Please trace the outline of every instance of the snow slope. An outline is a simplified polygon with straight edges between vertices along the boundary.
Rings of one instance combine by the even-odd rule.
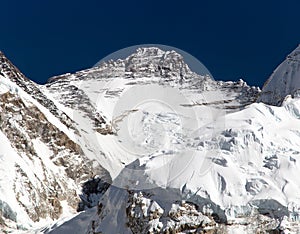
[[[299,169],[300,152],[299,137],[300,100],[296,97],[285,97],[281,107],[270,106],[263,103],[253,103],[259,90],[249,87],[243,82],[218,82],[206,77],[195,75],[186,71],[187,76],[180,76],[170,68],[171,76],[155,75],[155,59],[165,54],[152,48],[137,51],[138,64],[134,64],[133,74],[126,70],[126,61],[117,60],[93,69],[92,77],[100,80],[102,90],[97,89],[96,82],[87,75],[82,82],[83,86],[77,86],[89,92],[88,82],[95,82],[92,89],[98,92],[99,108],[102,114],[112,121],[112,127],[117,133],[109,136],[109,140],[105,141],[107,137],[97,133],[99,144],[105,154],[107,153],[121,162],[119,173],[112,173],[114,179],[113,183],[101,199],[97,210],[90,217],[90,223],[86,230],[99,233],[131,233],[184,232],[213,230],[217,233],[253,233],[258,231],[283,230],[293,233],[299,233],[299,196],[300,182],[297,176]],[[79,225],[76,220],[81,219],[81,214],[74,220],[70,220],[67,225]],[[63,225],[52,232],[59,233],[67,227]],[[133,155],[132,162],[123,160],[129,154]],[[138,56],[149,52],[155,58],[146,56],[141,58]],[[104,105],[108,99],[110,104]]]
[[[159,152],[155,151],[151,154],[141,157],[126,167],[114,181],[99,205],[96,231],[106,233],[140,233],[137,228],[143,223],[145,231],[152,227],[162,231],[174,230],[179,221],[170,216],[171,208],[179,201],[189,201],[212,221],[237,224],[244,223],[248,228],[247,233],[252,233],[265,222],[265,228],[275,228],[280,225],[280,220],[287,219],[290,223],[295,221],[299,225],[300,181],[298,176],[300,155],[299,134],[299,113],[300,99],[287,99],[282,107],[273,107],[263,104],[253,104],[241,111],[228,114],[219,118],[212,124],[200,129],[189,137],[185,136],[186,141],[180,143],[184,151],[176,149],[168,153],[163,149]],[[127,210],[132,206],[132,195],[135,191],[158,204],[163,211],[155,225],[144,214],[144,218],[134,215],[132,220]],[[215,134],[206,139],[202,139],[203,132],[212,130],[212,128],[222,126],[223,128],[215,129]],[[145,202],[145,209],[151,209],[151,205]],[[296,233],[300,231],[299,226],[292,229]],[[254,219],[258,226],[252,226]],[[288,230],[288,226],[282,226],[286,231]],[[125,224],[129,222],[130,230]],[[266,218],[259,216],[268,214]],[[219,121],[226,124],[218,124]]]
[[[88,145],[88,150],[83,149],[87,156],[100,162],[103,167],[108,170],[114,179],[125,166],[140,156],[118,147],[120,139],[113,136],[116,132],[121,120],[145,101],[158,99],[160,108],[173,108],[173,103],[181,102],[176,108],[184,109],[186,113],[196,120],[195,114],[192,110],[193,106],[199,106],[198,110],[199,118],[208,118],[200,109],[208,109],[204,106],[214,106],[209,110],[218,113],[218,108],[228,112],[240,109],[252,102],[261,90],[255,87],[249,87],[244,81],[230,82],[214,81],[211,77],[198,75],[190,70],[183,60],[182,56],[174,51],[163,51],[155,47],[141,48],[125,59],[105,62],[96,67],[74,73],[51,78],[48,84],[42,87],[42,91],[74,121],[80,126],[79,131],[83,137],[79,140],[85,141],[80,145]],[[95,122],[96,118],[101,119],[101,125]],[[175,100],[169,100],[169,96],[173,96]]]
[[[24,230],[51,233],[159,233],[183,233],[207,231],[218,233],[252,233],[261,230],[265,231],[279,228],[296,233],[299,229],[300,182],[298,178],[300,150],[299,139],[300,100],[291,88],[297,84],[297,63],[298,49],[294,51],[285,66],[291,66],[292,72],[287,86],[282,86],[283,79],[271,79],[260,96],[259,88],[249,86],[241,80],[234,82],[215,81],[209,75],[198,75],[191,71],[181,55],[173,51],[166,51],[153,47],[139,49],[125,59],[105,62],[93,68],[52,78],[43,86],[37,85],[26,78],[1,54],[0,87],[1,120],[0,137],[1,143],[0,154],[4,162],[0,167],[3,176],[0,181],[0,205],[2,209],[0,225],[8,230],[20,228]],[[78,206],[85,210],[73,217]],[[259,94],[259,100],[267,103],[254,103]],[[274,88],[279,81],[280,91]],[[110,177],[114,180],[109,187]],[[267,86],[273,91],[266,91]]]
[[[271,76],[265,83],[259,98],[258,97],[258,102],[263,102],[272,105],[277,105],[275,106],[281,105],[284,99],[287,95],[293,95],[297,96],[298,91],[300,88],[300,44],[294,51],[287,56],[286,60],[281,63],[276,69]]]
[[[0,185],[0,230],[4,232],[16,229],[20,231],[35,229],[71,213],[75,214],[80,198],[81,184],[91,177],[96,173],[103,176],[106,172],[98,163],[88,160],[77,143],[76,130],[71,120],[60,110],[40,91],[39,87],[20,73],[1,52],[0,54],[0,140],[1,144],[0,151],[1,162],[0,167],[1,174]]]

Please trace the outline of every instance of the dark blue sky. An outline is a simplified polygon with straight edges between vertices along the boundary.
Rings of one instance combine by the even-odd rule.
[[[211,0],[203,1],[199,0],[171,1],[166,0],[110,1],[91,0],[81,1],[34,0],[22,1],[13,0],[1,2],[1,9],[0,48],[9,58],[26,76],[39,83],[44,83],[51,76],[75,71],[93,66],[98,60],[119,49],[137,44],[156,43],[174,46],[191,54],[200,60],[210,71],[216,79],[231,80],[242,78],[252,85],[262,85],[274,69],[300,42],[300,20],[299,16],[300,8],[300,0],[275,1],[263,0],[241,1],[217,1]]]

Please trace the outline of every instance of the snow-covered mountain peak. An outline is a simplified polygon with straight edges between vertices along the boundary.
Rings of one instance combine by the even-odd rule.
[[[183,62],[183,56],[175,51],[173,50],[163,50],[157,47],[140,47],[131,55],[126,58],[127,61],[131,61],[135,60],[136,61],[145,59],[148,60],[152,60],[152,62],[158,61],[155,59],[160,59],[160,61],[166,60],[169,61],[172,59],[175,61]]]
[[[159,72],[160,74],[164,74],[168,76],[172,76],[174,77],[179,76],[183,77],[185,76],[192,75],[192,73],[188,66],[184,60],[182,55],[173,50],[169,51],[164,51],[158,48],[154,47],[146,47],[144,48],[140,48],[134,53],[125,59],[125,66],[126,66],[125,70],[128,71],[143,72],[147,71],[148,73],[152,73]]]
[[[17,67],[12,64],[10,60],[6,57],[4,53],[0,51],[0,75],[9,79],[16,83],[22,84],[25,85],[25,83],[34,83],[23,75]]]
[[[172,119],[170,114],[156,116],[157,113],[144,116],[146,113],[138,112],[133,113],[141,103],[150,101],[155,105],[159,103],[169,104],[174,102],[169,98],[175,95],[182,100],[176,100],[179,109],[190,109],[197,108],[201,116],[207,112],[201,111],[211,108],[216,112],[222,110],[230,112],[238,110],[253,102],[260,89],[250,87],[242,81],[232,82],[221,82],[215,81],[209,76],[199,75],[191,71],[185,62],[183,56],[174,50],[165,51],[156,47],[142,47],[123,59],[110,60],[92,68],[74,73],[52,78],[42,89],[45,94],[58,105],[65,109],[78,125],[86,125],[81,134],[86,136],[89,143],[94,142],[89,147],[89,152],[95,156],[99,151],[105,151],[109,156],[99,155],[95,157],[101,158],[102,166],[108,170],[114,179],[127,163],[135,161],[138,156],[121,152],[116,152],[116,146],[110,145],[107,141],[108,137],[104,137],[95,133],[114,135],[120,121],[126,117],[140,114],[147,123],[142,122],[140,126],[147,128],[150,123],[154,125],[156,120],[163,124],[163,118]],[[86,131],[88,125],[91,133]],[[138,124],[133,120],[134,125]],[[139,136],[139,140],[144,139]]]
[[[181,54],[180,54],[174,50],[164,50],[157,47],[139,47],[132,53],[123,59],[112,59],[98,63],[95,67],[96,70],[102,70],[108,69],[116,75],[123,76],[128,75],[126,76],[132,75],[136,78],[141,77],[147,77],[152,76],[159,77],[163,80],[172,77],[173,79],[177,78],[184,79],[187,77],[196,77],[196,75],[192,72]],[[121,52],[120,56],[123,54]]]
[[[46,85],[38,85],[33,82],[20,82],[19,73],[6,73],[0,80],[12,89],[3,89],[6,95],[0,95],[0,121],[0,139],[8,144],[11,140],[14,161],[6,168],[0,164],[0,170],[9,179],[9,170],[13,169],[20,178],[15,182],[20,199],[13,202],[0,193],[0,199],[8,204],[17,214],[32,215],[23,222],[32,225],[38,221],[39,214],[55,219],[62,216],[65,210],[73,211],[76,206],[81,210],[95,206],[95,208],[81,213],[61,228],[72,226],[79,233],[91,232],[114,233],[140,233],[148,229],[154,233],[163,232],[198,232],[207,226],[214,229],[228,221],[238,223],[240,219],[248,225],[256,218],[264,214],[265,198],[272,210],[277,203],[269,199],[268,193],[275,194],[271,198],[282,204],[281,208],[298,202],[298,194],[287,200],[292,190],[298,191],[298,181],[292,179],[299,169],[298,150],[298,137],[299,101],[292,98],[286,100],[286,106],[277,108],[262,104],[252,104],[260,90],[255,87],[250,87],[243,81],[215,81],[209,76],[196,74],[190,70],[185,56],[174,50],[165,50],[155,47],[141,47],[126,57],[105,62],[92,68],[52,78]],[[40,202],[34,203],[26,185],[27,180],[38,185],[33,188]],[[42,209],[30,213],[22,208],[22,203],[29,209],[42,205]],[[48,183],[36,179],[44,169]],[[18,132],[21,144],[16,143],[11,130]],[[0,151],[0,158],[9,159],[9,153]],[[296,138],[294,143],[287,137],[292,134]],[[32,177],[23,176],[20,168]],[[22,219],[12,220],[22,224]],[[115,181],[109,186],[110,177]],[[0,187],[6,182],[0,179]],[[47,197],[56,198],[48,202]],[[14,93],[14,86],[20,91]],[[25,108],[28,102],[32,108]],[[43,170],[38,170],[40,162]],[[13,183],[9,191],[14,191]],[[283,138],[278,135],[279,128]],[[292,175],[285,174],[288,169]],[[30,203],[23,203],[28,198]],[[27,165],[32,165],[33,171]]]
[[[167,52],[157,47],[141,47],[137,49],[136,52],[131,55],[132,56],[139,57],[140,55],[140,57],[157,56],[161,56]]]
[[[257,101],[272,105],[279,106],[281,105],[287,95],[294,95],[300,88],[300,44],[298,47],[287,56],[285,60],[278,66],[270,77],[263,86],[262,91]]]

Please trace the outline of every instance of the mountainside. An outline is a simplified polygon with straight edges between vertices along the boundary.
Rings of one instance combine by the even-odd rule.
[[[54,103],[71,116],[72,120],[79,125],[85,126],[85,129],[77,129],[88,139],[89,151],[97,152],[101,151],[104,153],[101,163],[111,174],[114,179],[117,176],[124,166],[136,159],[140,155],[134,155],[130,153],[117,151],[119,147],[113,147],[114,138],[113,133],[116,133],[119,118],[139,104],[147,99],[156,99],[161,87],[170,87],[161,99],[168,99],[167,95],[174,95],[182,101],[181,105],[187,109],[191,109],[195,106],[206,109],[205,106],[211,106],[215,109],[221,109],[227,111],[238,110],[254,101],[260,90],[255,87],[249,87],[246,83],[241,80],[237,82],[230,82],[214,81],[208,76],[200,76],[190,70],[183,60],[182,56],[174,51],[163,51],[157,48],[142,48],[124,60],[110,61],[104,63],[99,66],[72,74],[68,74],[51,78],[48,83],[41,89]],[[169,100],[161,100],[167,102],[173,102]],[[154,90],[147,93],[152,87]],[[97,137],[95,140],[95,132],[97,132]],[[100,117],[99,121],[95,120]]]
[[[300,44],[292,53],[287,56],[286,60],[281,63],[276,69],[271,76],[264,85],[262,92],[259,98],[258,97],[258,102],[263,102],[267,104],[277,106],[281,105],[287,95],[299,96],[300,82]]]
[[[155,47],[141,48],[125,59],[104,62],[90,69],[51,78],[46,85],[38,85],[26,78],[0,53],[0,134],[1,142],[0,155],[1,161],[0,168],[2,176],[0,180],[0,229],[52,233],[249,233],[280,230],[299,232],[300,184],[298,176],[300,158],[300,100],[292,88],[300,78],[297,72],[297,48],[285,66],[291,66],[291,75],[279,81],[275,72],[261,92],[259,88],[249,86],[243,81],[231,82],[215,81],[208,75],[199,75],[191,71],[181,55],[174,51],[164,51]],[[274,89],[278,83],[282,89]],[[255,103],[256,99],[266,103]],[[286,88],[280,82],[288,83]]]
[[[40,87],[26,78],[1,54],[0,61],[0,110],[1,114],[0,133],[1,142],[0,153],[1,162],[0,167],[1,174],[0,187],[0,221],[0,225],[9,226],[20,229],[29,229],[33,226],[42,225],[65,215],[69,215],[76,212],[80,200],[81,184],[94,176],[99,175],[110,180],[110,176],[104,168],[98,163],[88,160],[77,140],[78,133],[74,122],[40,91]]]

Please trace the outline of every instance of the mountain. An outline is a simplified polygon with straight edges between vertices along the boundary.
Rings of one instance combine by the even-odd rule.
[[[164,51],[155,47],[138,48],[128,58],[103,62],[95,67],[74,73],[53,77],[44,85],[38,85],[28,79],[1,54],[0,67],[1,143],[0,153],[1,157],[0,204],[2,208],[0,227],[5,231],[15,230],[27,232],[61,233],[248,233],[274,231],[299,232],[299,202],[300,182],[297,176],[300,167],[299,122],[300,99],[287,90],[281,102],[278,107],[271,103],[273,93],[254,87],[250,87],[242,80],[231,82],[216,81],[208,75],[199,75],[192,71],[177,51]],[[290,79],[293,83],[299,76],[294,72]]]
[[[266,82],[263,87],[262,92],[259,97],[258,102],[263,102],[270,105],[280,106],[284,100],[286,96],[290,95],[295,96],[299,95],[300,83],[300,44],[292,53],[287,56],[286,60],[281,63],[275,70],[268,80]]]
[[[74,121],[63,112],[41,91],[41,87],[28,79],[1,53],[0,58],[0,108],[1,112],[0,135],[1,140],[0,155],[1,160],[0,169],[1,173],[0,188],[0,228],[27,229],[38,226],[43,226],[51,220],[55,220],[60,217],[75,213],[80,202],[81,184],[97,174],[110,181],[109,173],[98,163],[87,158],[82,147],[77,140],[78,133]]]

